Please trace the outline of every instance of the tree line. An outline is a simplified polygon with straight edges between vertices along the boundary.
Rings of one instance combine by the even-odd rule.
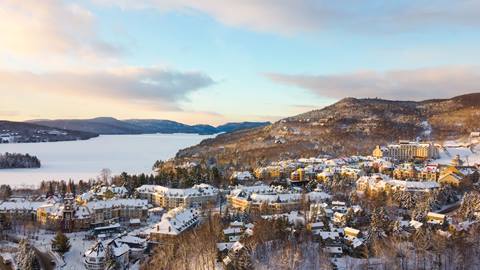
[[[39,159],[35,156],[32,156],[28,154],[10,153],[6,152],[8,153],[2,154],[0,154],[0,169],[19,168],[37,168],[41,167],[41,163]]]

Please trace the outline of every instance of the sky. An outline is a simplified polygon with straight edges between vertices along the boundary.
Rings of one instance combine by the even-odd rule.
[[[217,124],[234,121],[272,121],[323,107],[346,97],[416,100],[451,97],[462,94],[480,91],[480,1],[409,0],[399,1],[350,0],[340,1],[307,0],[161,0],[2,0],[0,6],[0,119],[19,121],[38,119],[89,118],[108,115],[121,119],[141,118],[174,120],[190,124],[198,123]]]

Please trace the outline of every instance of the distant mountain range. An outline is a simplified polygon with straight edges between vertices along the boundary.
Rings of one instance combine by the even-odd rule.
[[[0,121],[0,143],[12,140],[15,142],[45,142],[62,141],[83,140],[98,136],[98,134],[88,132],[67,130],[59,128],[54,128],[30,123],[6,121]]]
[[[281,159],[316,156],[325,154],[336,156],[358,154],[370,154],[375,145],[394,142],[400,139],[414,140],[418,138],[422,140],[441,140],[454,139],[465,136],[474,131],[480,131],[480,92],[452,98],[420,101],[395,101],[379,99],[367,99],[347,98],[327,107],[284,119],[267,126],[220,135],[215,138],[204,140],[198,145],[177,152],[177,161],[196,159],[202,159],[222,165],[231,166],[237,166],[266,164],[272,161]]]
[[[39,125],[62,129],[80,131],[99,134],[142,134],[165,133],[169,134],[174,133],[192,133],[206,135],[215,134],[225,132],[230,132],[269,125],[271,122],[251,122],[229,123],[215,127],[210,125],[189,125],[169,120],[141,119],[120,120],[110,117],[100,117],[91,119],[73,119],[51,120],[31,120],[27,122]]]

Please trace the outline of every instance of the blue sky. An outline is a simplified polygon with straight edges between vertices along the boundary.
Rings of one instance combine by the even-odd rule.
[[[164,118],[190,123],[208,123],[217,124],[229,121],[244,121],[275,120],[327,105],[346,96],[417,100],[429,98],[445,98],[460,94],[479,91],[480,73],[478,66],[480,56],[477,52],[480,41],[480,3],[476,1],[435,1],[408,1],[381,3],[377,1],[351,1],[265,0],[261,1],[245,0],[218,1],[210,0],[157,0],[23,1],[8,0],[0,5],[0,13],[7,23],[0,27],[0,55],[5,61],[0,62],[0,90],[4,97],[0,102],[0,118],[15,120],[38,118],[82,118],[100,116],[111,116],[121,118]]]

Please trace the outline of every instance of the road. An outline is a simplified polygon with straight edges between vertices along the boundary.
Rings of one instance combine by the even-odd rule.
[[[53,259],[51,256],[46,253],[43,253],[41,252],[36,248],[35,247],[33,248],[36,254],[38,259],[39,259],[40,265],[43,270],[52,270],[54,269],[54,265],[51,264],[51,263]]]

